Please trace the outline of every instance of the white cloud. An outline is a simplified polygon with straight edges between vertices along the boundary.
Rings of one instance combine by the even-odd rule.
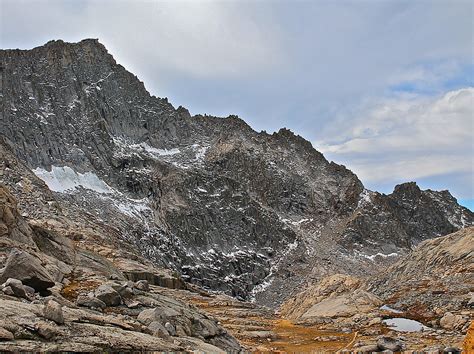
[[[277,39],[278,31],[267,24],[262,24],[252,16],[252,5],[245,6],[241,3],[232,1],[125,1],[121,0],[107,1],[82,1],[66,2],[55,0],[5,0],[0,7],[0,13],[2,20],[0,42],[2,46],[11,47],[14,42],[29,46],[41,45],[52,39],[63,39],[67,41],[78,41],[88,37],[99,38],[120,63],[139,74],[152,70],[162,72],[173,71],[189,77],[204,78],[227,78],[239,75],[250,75],[271,69],[273,64],[281,60],[283,52],[279,52]]]
[[[276,43],[271,37],[265,36],[258,23],[245,11],[246,7],[232,2],[210,1],[161,1],[157,2],[140,2],[138,7],[130,2],[93,2],[87,9],[86,17],[90,27],[102,35],[102,39],[105,43],[112,42],[117,51],[129,57],[132,50],[144,57],[147,63],[155,63],[166,69],[171,69],[191,76],[208,78],[237,76],[268,69],[272,62],[278,57]],[[127,31],[122,30],[126,27]]]
[[[345,129],[340,129],[340,122],[337,123],[340,134],[330,139],[316,143],[316,147],[335,161],[349,161],[349,165],[364,181],[371,183],[401,180],[412,180],[446,174],[472,174],[474,143],[474,88],[471,87],[448,92],[439,97],[433,98],[414,96],[379,100],[377,104],[369,104],[360,110],[357,118],[347,125]]]

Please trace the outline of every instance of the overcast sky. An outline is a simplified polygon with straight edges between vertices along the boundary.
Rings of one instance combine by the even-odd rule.
[[[192,114],[205,113],[221,116],[237,113],[255,129],[270,132],[286,126],[311,141],[328,159],[345,165],[358,174],[368,188],[389,194],[397,183],[416,180],[422,188],[448,189],[466,205],[474,206],[473,168],[474,164],[473,2],[468,0],[422,1],[180,1],[43,1],[1,0],[0,47],[5,48],[32,48],[53,39],[76,41],[86,38],[99,38],[117,60],[141,79],[152,94],[168,98],[175,106],[184,105]]]

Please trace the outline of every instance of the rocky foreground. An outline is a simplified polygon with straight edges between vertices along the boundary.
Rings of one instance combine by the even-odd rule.
[[[105,350],[174,351],[196,350],[208,352],[241,350],[241,346],[217,321],[190,304],[154,290],[160,286],[175,288],[185,288],[186,284],[168,272],[154,268],[138,256],[121,257],[119,261],[114,259],[115,251],[112,245],[89,242],[83,247],[83,242],[96,236],[92,230],[79,230],[67,225],[67,231],[47,222],[40,224],[26,222],[18,212],[15,199],[4,187],[0,187],[0,259],[3,267],[0,274],[1,289],[0,300],[0,351],[101,351]]]
[[[474,227],[453,234],[424,242],[411,254],[374,279],[364,280],[345,275],[334,275],[309,288],[282,305],[281,314],[225,295],[212,294],[184,281],[167,270],[157,268],[137,254],[127,253],[108,244],[97,231],[80,229],[51,222],[26,221],[19,213],[15,199],[3,185],[0,189],[0,258],[3,267],[0,273],[0,351],[95,351],[110,350],[159,351],[202,351],[209,352],[251,350],[262,351],[339,351],[422,350],[434,353],[450,348],[461,348],[473,314],[472,282],[473,270]],[[395,318],[415,319],[424,325],[423,331],[396,332],[387,321]],[[445,269],[443,257],[452,265]],[[452,295],[446,296],[448,289]]]

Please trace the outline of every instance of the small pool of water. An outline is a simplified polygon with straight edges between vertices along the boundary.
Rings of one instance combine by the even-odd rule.
[[[382,310],[383,310],[395,313],[403,313],[403,311],[400,311],[392,308],[387,305],[384,305],[379,308]]]
[[[390,319],[386,319],[382,321],[385,324],[391,329],[396,331],[405,332],[416,332],[429,329],[430,328],[417,321],[405,318],[392,318]]]

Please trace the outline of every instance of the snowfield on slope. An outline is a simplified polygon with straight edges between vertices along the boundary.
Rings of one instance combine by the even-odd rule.
[[[52,166],[51,172],[39,167],[33,170],[36,176],[43,180],[46,183],[50,190],[63,193],[72,192],[79,187],[92,190],[99,193],[112,193],[114,190],[103,181],[95,174],[91,172],[80,173],[67,166]]]

